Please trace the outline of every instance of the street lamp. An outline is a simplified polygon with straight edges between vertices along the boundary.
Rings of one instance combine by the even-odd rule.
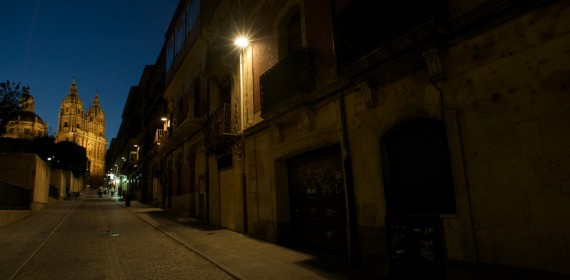
[[[236,46],[243,48],[247,47],[249,44],[249,40],[245,37],[239,36],[241,37],[236,38],[234,42]]]

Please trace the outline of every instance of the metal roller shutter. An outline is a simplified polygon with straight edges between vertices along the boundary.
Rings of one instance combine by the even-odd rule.
[[[400,126],[389,132],[383,140],[387,159],[387,167],[385,171],[388,214],[431,214],[456,213],[456,206],[448,145],[444,126],[440,121],[429,119],[420,119]]]
[[[234,171],[233,167],[219,172],[220,186],[220,220],[221,226],[230,229],[235,230],[235,222],[233,221],[234,215],[233,193],[233,189],[236,183],[235,180]]]

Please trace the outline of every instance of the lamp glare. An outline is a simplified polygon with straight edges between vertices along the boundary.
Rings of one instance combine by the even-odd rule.
[[[244,37],[240,37],[235,40],[235,45],[239,46],[240,47],[246,47],[248,44],[248,39]]]

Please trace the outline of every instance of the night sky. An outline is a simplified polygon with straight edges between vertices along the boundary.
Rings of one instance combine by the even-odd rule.
[[[30,87],[30,93],[35,99],[35,111],[47,123],[49,132],[55,134],[57,129],[58,113],[62,101],[68,93],[72,80],[76,81],[79,95],[86,112],[97,92],[106,118],[106,137],[109,143],[117,134],[121,121],[121,116],[130,87],[137,85],[145,65],[154,64],[164,42],[164,36],[179,0],[13,0],[0,3],[0,80],[17,82]]]

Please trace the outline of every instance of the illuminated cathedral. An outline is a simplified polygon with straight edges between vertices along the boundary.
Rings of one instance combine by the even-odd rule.
[[[98,95],[95,96],[93,102],[85,114],[83,110],[83,103],[79,97],[75,80],[73,80],[68,94],[62,102],[58,119],[58,127],[55,142],[68,141],[73,142],[85,148],[88,161],[87,166],[91,185],[96,186],[102,184],[105,168],[105,157],[107,141],[105,137],[105,121],[104,114],[100,106],[100,101]]]

